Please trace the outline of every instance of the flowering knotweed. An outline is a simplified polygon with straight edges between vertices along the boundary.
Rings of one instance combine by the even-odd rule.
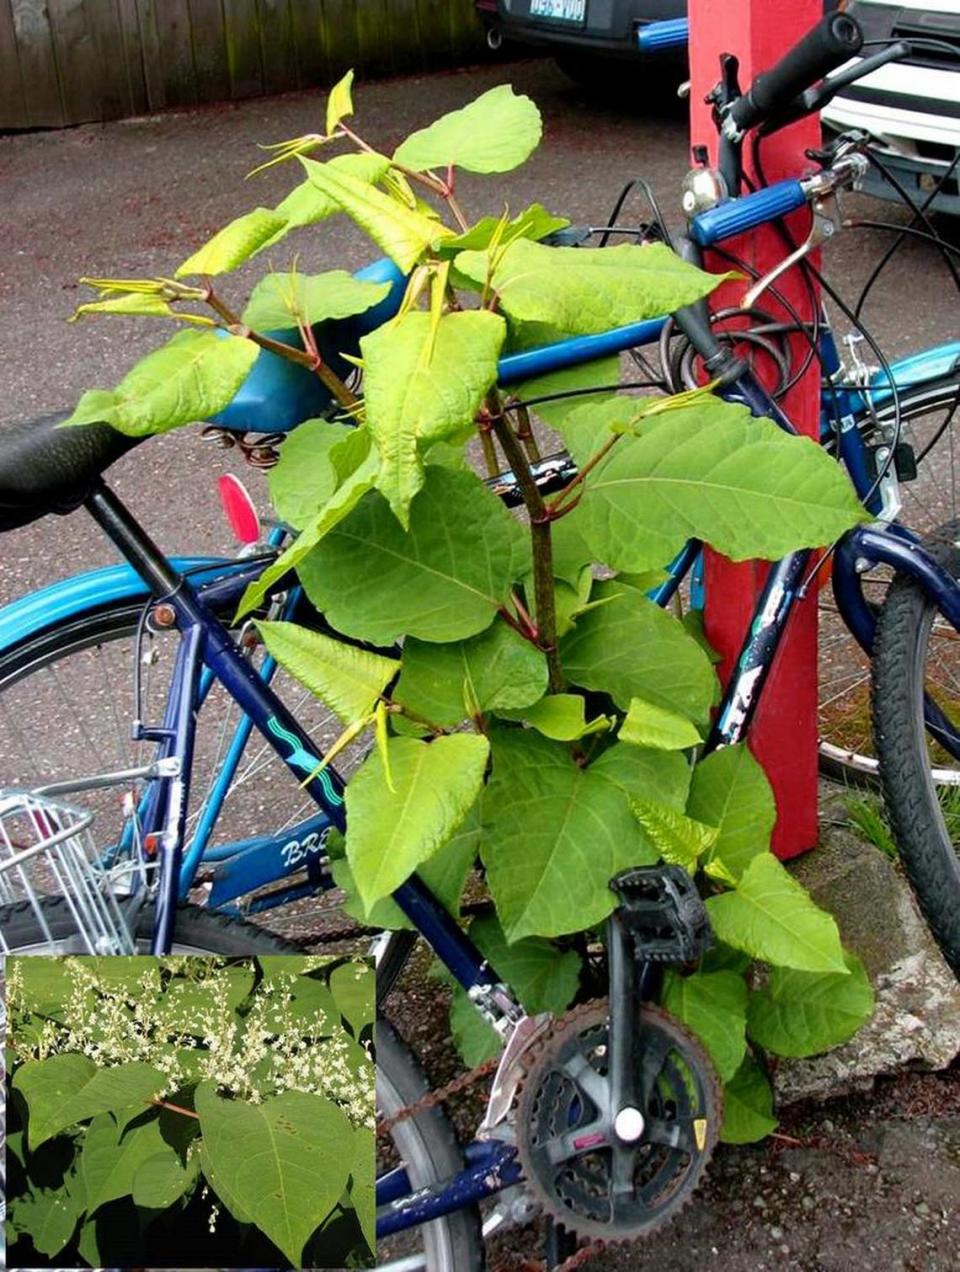
[[[191,1083],[206,1079],[216,1083],[219,1092],[256,1103],[286,1090],[323,1095],[341,1106],[355,1125],[374,1126],[372,1063],[366,1050],[342,1029],[335,1001],[322,982],[302,974],[330,960],[294,960],[297,969],[262,978],[255,986],[256,970],[252,962],[235,962],[225,971],[224,960],[177,959],[172,978],[167,960],[123,960],[142,965],[120,985],[104,971],[101,960],[76,957],[60,961],[65,984],[62,1010],[55,1019],[31,1010],[25,991],[22,960],[11,960],[9,1002],[21,1025],[10,1041],[15,1053],[22,1061],[75,1051],[106,1067],[133,1062],[151,1064],[168,1078],[160,1095],[171,1096]],[[239,1005],[225,988],[226,974],[241,991],[249,978],[250,992]],[[369,974],[364,964],[342,964],[343,973],[359,979]],[[167,996],[165,988],[187,984],[190,992]]]
[[[255,1261],[279,1263],[278,1247],[290,1267],[323,1266],[321,1244],[329,1238],[340,1255],[345,1230],[357,1249],[350,1267],[372,1259],[374,1134],[373,973],[362,961],[320,958],[68,958],[8,959],[10,1085],[14,1090],[8,1151],[14,1157],[7,1234],[18,1263],[38,1262],[35,1252],[65,1264],[175,1263],[188,1228],[190,1245],[209,1263],[238,1263],[248,1256],[250,1224],[260,1229],[264,1253]],[[108,1244],[125,1232],[123,1249]],[[109,1223],[101,1222],[103,1206],[110,1206]],[[48,1153],[61,1163],[52,1174]]]

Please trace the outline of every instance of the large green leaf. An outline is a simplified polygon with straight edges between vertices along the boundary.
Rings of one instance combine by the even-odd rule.
[[[336,640],[289,622],[259,622],[257,626],[271,655],[347,724],[368,716],[372,711],[375,703],[400,666],[399,661]]]
[[[427,861],[454,833],[479,794],[489,751],[487,739],[473,734],[453,734],[428,743],[409,738],[391,738],[388,743],[390,774],[395,789],[391,791],[380,750],[373,752],[347,786],[347,857],[362,899],[367,907],[395,890],[423,862]]]
[[[385,499],[378,494],[370,495],[328,534],[300,565],[299,575],[311,599],[340,632],[387,646],[403,633],[439,643],[467,638],[487,629],[508,594],[512,582],[523,570],[528,544],[520,525],[474,474],[428,465],[425,485],[411,504],[409,532],[400,526]]]
[[[538,203],[534,203],[517,216],[504,223],[500,217],[485,217],[476,222],[470,229],[459,235],[441,239],[436,246],[438,256],[449,257],[466,250],[482,250],[488,247],[495,235],[499,234],[502,244],[519,237],[539,240],[556,231],[567,227],[570,223],[568,219],[554,216],[548,212]]]
[[[404,642],[401,675],[393,695],[394,699],[419,715],[441,726],[455,725],[468,714],[468,702],[485,711],[525,707],[540,699],[547,688],[547,668],[543,654],[499,619],[485,631],[467,641],[445,644],[422,641],[410,637]]]
[[[378,457],[370,451],[371,441],[366,428],[353,430],[351,435],[331,446],[328,455],[336,470],[348,468],[348,461],[356,465],[343,474],[335,491],[319,511],[306,522],[300,535],[246,590],[240,604],[239,615],[246,614],[262,601],[277,581],[304,561],[326,534],[348,516],[366,494],[372,490],[377,475]]]
[[[135,1177],[141,1166],[150,1159],[160,1155],[169,1163],[179,1165],[179,1158],[174,1148],[164,1142],[157,1117],[127,1129],[122,1136],[112,1116],[105,1114],[94,1120],[84,1138],[80,1161],[80,1168],[85,1190],[87,1214],[91,1215],[101,1206],[113,1200],[133,1193]]]
[[[300,529],[319,513],[335,492],[341,479],[335,463],[336,453],[333,449],[357,432],[352,426],[323,419],[315,419],[302,422],[287,437],[280,448],[278,463],[267,472],[271,500],[279,518]]]
[[[293,229],[317,223],[336,213],[343,211],[341,204],[318,188],[311,179],[306,179],[294,188],[274,210],[284,221],[284,227],[264,243],[260,251],[271,246]],[[360,152],[338,156],[328,161],[326,166],[334,171],[343,172],[359,180],[374,184],[389,171],[390,161],[387,157],[373,153]]]
[[[589,475],[579,513],[581,531],[599,559],[618,570],[639,571],[668,562],[690,537],[703,539],[732,559],[779,558],[795,548],[832,541],[865,515],[847,476],[827,453],[811,439],[789,436],[770,421],[754,418],[746,408],[706,396],[694,404],[643,420],[638,436],[623,436]],[[607,408],[580,407],[566,418],[562,429],[578,461],[583,464],[601,441],[600,425],[630,419],[631,399],[620,398]]]
[[[681,712],[698,725],[706,726],[714,694],[715,672],[703,651],[674,618],[635,590],[613,580],[595,583],[591,598],[610,601],[580,616],[575,627],[560,643],[560,656],[566,674],[576,685],[608,693],[625,711],[636,697],[673,712]]]
[[[482,399],[495,382],[498,356],[505,334],[504,319],[486,311],[446,313],[435,323],[430,313],[412,310],[397,321],[381,327],[360,340],[365,369],[364,390],[367,423],[375,439],[381,459],[377,485],[406,529],[409,523],[409,503],[422,486],[425,474],[420,448],[469,430]]]
[[[796,1057],[818,1054],[849,1040],[872,1013],[874,1004],[873,991],[863,965],[851,953],[844,953],[847,975],[810,973],[775,967],[765,987],[751,995],[748,1018],[749,1036],[766,1050],[778,1055]]]
[[[571,334],[596,334],[616,326],[663,315],[705,297],[729,275],[711,275],[683,261],[664,244],[628,245],[600,248],[554,248],[519,238],[505,250],[493,270],[492,284],[504,313],[516,321],[549,323]],[[463,252],[454,259],[458,271],[480,286],[488,276],[489,260],[487,252]]]
[[[808,971],[847,973],[835,919],[817,907],[804,889],[770,853],[764,853],[754,858],[745,869],[735,890],[707,899],[706,906],[714,932],[725,943],[773,965]]]
[[[176,1153],[166,1151],[147,1158],[138,1168],[134,1177],[132,1194],[135,1205],[151,1209],[164,1209],[171,1206],[192,1188],[199,1175],[199,1159],[195,1156],[184,1166]]]
[[[744,744],[719,749],[698,763],[694,770],[687,811],[690,816],[718,828],[718,836],[703,862],[735,882],[753,859],[767,850],[776,817],[776,807],[771,787],[762,769]]]
[[[470,936],[498,976],[513,989],[526,1012],[533,1014],[544,1012],[559,1014],[569,1006],[577,992],[581,964],[577,952],[570,950],[562,951],[553,943],[538,937],[530,937],[508,943],[498,919],[490,916],[476,919],[470,926]]]
[[[528,97],[515,94],[510,85],[499,85],[484,93],[465,107],[446,114],[426,128],[413,133],[398,147],[393,157],[396,163],[417,171],[454,166],[477,173],[500,173],[516,168],[526,160],[541,140],[542,126],[539,110]]]
[[[258,355],[257,345],[244,338],[210,331],[180,331],[166,344],[143,359],[131,369],[114,390],[93,389],[84,393],[66,425],[106,422],[124,434],[140,437],[169,430],[184,424],[208,418],[228,405],[248,375]]]
[[[217,275],[234,270],[285,227],[285,218],[277,211],[260,207],[239,217],[220,230],[177,269],[175,276],[179,278],[191,275]]]
[[[753,1058],[748,1054],[735,1075],[726,1083],[724,1093],[724,1121],[720,1136],[722,1142],[732,1144],[751,1143],[762,1139],[777,1127],[777,1121],[773,1114],[773,1094],[769,1082]]]
[[[621,741],[666,750],[678,750],[696,746],[701,740],[700,733],[685,716],[668,708],[635,697],[630,700],[629,708],[618,734]],[[698,820],[713,824],[709,818],[701,817]]]
[[[417,874],[438,901],[455,917],[459,917],[461,896],[468,876],[478,855],[480,836],[480,804],[479,800],[468,813],[452,837],[427,861],[418,868]],[[331,862],[335,883],[346,893],[342,907],[347,914],[374,927],[397,930],[413,926],[393,900],[387,897],[374,904],[368,912],[358,894],[349,864],[344,857]]]
[[[401,204],[369,183],[343,170],[299,156],[310,180],[318,190],[342,208],[405,273],[411,270],[433,241],[443,235],[443,229],[435,220]]]
[[[66,1053],[24,1063],[14,1075],[13,1085],[24,1097],[29,1111],[28,1138],[31,1151],[71,1125],[106,1112],[124,1109],[136,1103],[146,1102],[165,1086],[168,1080],[161,1072],[144,1063],[132,1062],[106,1069],[98,1069],[92,1060],[76,1053]]]
[[[686,780],[677,781],[676,759],[685,770],[682,757],[615,745],[585,769],[576,764],[566,747],[530,731],[503,729],[493,735],[494,769],[484,800],[484,833],[480,851],[504,932],[511,942],[528,935],[555,936],[581,930],[606,918],[616,902],[607,881],[621,869],[657,860],[630,810],[629,795],[656,794],[661,800],[673,784],[682,807]]]
[[[304,1244],[342,1196],[354,1158],[354,1130],[340,1109],[320,1096],[290,1091],[257,1105],[219,1098],[212,1083],[203,1083],[196,1092],[196,1107],[202,1130],[202,1166],[207,1179],[226,1206],[241,1222],[252,1221],[283,1251],[293,1267],[301,1267]]]
[[[11,1200],[8,1221],[15,1231],[27,1233],[38,1253],[54,1258],[65,1247],[72,1237],[82,1210],[80,1203],[68,1190],[61,1188],[54,1190],[36,1190]]]
[[[340,319],[364,312],[384,299],[390,289],[390,283],[375,283],[357,278],[343,270],[335,270],[317,275],[302,275],[294,270],[287,273],[272,273],[263,277],[254,289],[242,317],[243,323],[262,332],[292,328],[299,323],[310,326],[329,319]]]
[[[746,1052],[745,1032],[747,1007],[747,989],[742,975],[727,970],[710,973],[695,973],[686,977],[671,973],[667,982],[663,1003],[666,1009],[689,1026],[707,1048],[719,1076],[724,1081],[731,1079],[740,1067]]]

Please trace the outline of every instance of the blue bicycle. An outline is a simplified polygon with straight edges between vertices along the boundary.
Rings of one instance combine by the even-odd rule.
[[[332,884],[326,845],[332,827],[344,828],[343,777],[331,768],[317,774],[318,758],[338,730],[309,695],[292,696],[250,627],[231,627],[239,597],[278,555],[283,526],[235,560],[168,560],[101,475],[132,443],[104,426],[59,431],[51,419],[9,429],[0,437],[0,517],[6,526],[83,505],[119,550],[125,565],[87,574],[24,598],[0,612],[0,771],[6,791],[0,809],[0,935],[9,951],[130,950],[240,952],[289,948],[243,918],[294,912],[311,932],[317,895]],[[634,1236],[667,1218],[700,1177],[710,1146],[692,1127],[717,1124],[717,1091],[702,1051],[653,1006],[644,1006],[642,1032],[656,1039],[639,1109],[624,1098],[637,1022],[627,1004],[656,1000],[658,966],[694,956],[703,941],[702,910],[680,876],[660,870],[617,880],[622,901],[609,932],[609,1003],[585,1007],[560,1024],[528,1018],[467,937],[415,876],[396,892],[396,901],[505,1042],[480,1138],[463,1154],[437,1106],[420,1104],[427,1088],[414,1059],[386,1024],[378,1038],[383,1107],[396,1156],[378,1187],[380,1232],[396,1268],[467,1269],[480,1266],[477,1202],[503,1191],[487,1231],[540,1206],[578,1234]],[[912,458],[926,460],[950,440],[950,422],[960,394],[960,342],[945,344],[890,366],[843,369],[825,318],[803,330],[812,355],[825,363],[824,440],[837,449],[861,495],[882,524],[847,536],[836,554],[833,583],[844,620],[867,651],[872,645],[876,613],[863,593],[862,579],[873,565],[905,573],[954,627],[960,625],[960,600],[951,573],[907,534],[882,528],[898,512],[899,473],[910,475],[903,425],[933,420]],[[663,348],[662,380],[676,388],[706,365],[728,396],[791,429],[766,384],[738,354],[748,344],[776,369],[784,357],[765,317],[727,337],[700,309],[503,358],[499,378],[506,390],[545,373],[622,351]],[[818,173],[736,198],[703,199],[703,175],[693,181],[689,238],[676,247],[689,258],[807,204],[824,205],[863,171],[863,138],[845,137],[826,155]],[[765,100],[740,92],[729,63],[717,102],[722,119],[732,119],[721,158],[723,188],[740,193],[740,147],[746,129],[790,113],[808,86],[851,55],[851,23],[834,16],[764,79]],[[801,551],[774,566],[708,745],[732,744],[745,738],[794,602],[811,577],[813,557]],[[276,439],[244,435],[283,432],[326,406],[317,382],[262,353],[255,374],[215,427],[236,431],[255,462],[266,459]],[[616,1207],[600,1160],[612,1128],[599,1116],[589,1144],[552,1133],[586,1099],[612,1116],[628,1106],[659,1132],[648,1194]],[[282,579],[268,599],[268,616],[326,629],[294,581]],[[920,687],[918,708],[949,755],[960,756],[960,740]],[[667,605],[696,566],[700,545],[689,544],[656,594]],[[403,934],[382,944],[380,986],[386,995],[410,948]],[[533,465],[541,489],[559,489],[575,474],[568,456],[557,455]],[[356,347],[361,329],[346,325],[319,333],[331,355]],[[398,304],[404,280],[383,262],[367,273],[395,284],[384,305]],[[508,503],[517,499],[512,473],[493,483]],[[627,1166],[642,1151],[623,1126]],[[574,1182],[566,1193],[556,1191],[562,1166]],[[131,726],[138,753],[132,761],[125,744]],[[520,1111],[513,1102],[529,1062]],[[863,60],[865,74],[887,50]],[[522,1138],[537,1123],[540,1141]],[[754,288],[757,301],[775,279]]]

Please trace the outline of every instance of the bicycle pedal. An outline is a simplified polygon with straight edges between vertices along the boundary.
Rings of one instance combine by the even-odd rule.
[[[703,902],[690,875],[679,866],[663,865],[634,868],[620,873],[611,880],[609,885],[619,898],[617,914],[632,942],[637,960],[659,963],[683,963],[695,961],[714,944],[714,938]]]

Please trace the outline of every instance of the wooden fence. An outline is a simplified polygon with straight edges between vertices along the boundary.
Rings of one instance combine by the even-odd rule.
[[[365,74],[376,75],[448,65],[479,54],[482,31],[471,0],[0,0],[0,129],[59,126],[140,114],[167,108],[330,84],[352,65]]]

